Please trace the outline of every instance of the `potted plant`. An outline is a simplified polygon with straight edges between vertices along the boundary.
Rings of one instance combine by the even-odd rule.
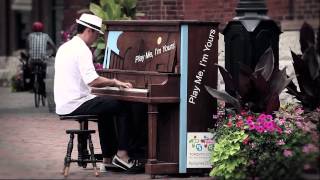
[[[303,170],[313,167],[317,167],[317,163],[319,160],[319,135],[315,124],[307,120],[303,116],[303,111],[301,107],[292,104],[288,104],[281,107],[273,116],[268,114],[260,113],[255,113],[247,109],[239,112],[229,109],[225,109],[219,113],[218,126],[213,132],[216,143],[215,143],[210,161],[213,167],[209,175],[226,179],[300,179],[303,174]]]

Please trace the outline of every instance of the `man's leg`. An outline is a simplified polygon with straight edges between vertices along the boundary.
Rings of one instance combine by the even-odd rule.
[[[118,117],[119,127],[119,146],[120,150],[127,150],[128,138],[127,133],[128,129],[126,121],[128,120],[128,117],[125,106],[124,106],[118,101],[111,98],[103,97],[96,97],[88,101],[83,104],[73,112],[69,115],[77,115],[84,114],[99,115],[98,126],[100,141],[103,157],[110,158],[114,155],[117,148],[117,142],[115,132],[115,128],[113,118],[115,115]]]
[[[112,118],[113,117],[109,118],[103,117],[105,118],[99,118],[98,125],[99,136],[101,149],[102,151],[103,157],[107,159],[105,163],[111,163],[111,160],[114,154],[116,154],[118,145],[118,142],[116,137],[115,126],[114,122]]]

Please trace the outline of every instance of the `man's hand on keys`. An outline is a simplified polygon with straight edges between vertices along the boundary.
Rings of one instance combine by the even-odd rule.
[[[121,88],[132,88],[133,87],[131,83],[127,82],[123,82],[115,79],[115,86]]]

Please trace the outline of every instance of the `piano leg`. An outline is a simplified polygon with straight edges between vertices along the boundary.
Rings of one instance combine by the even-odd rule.
[[[156,150],[157,138],[157,123],[158,113],[158,109],[156,104],[148,104],[148,158],[146,166],[146,172],[151,174],[151,177],[153,180],[154,176],[152,172],[151,173],[149,168],[147,168],[149,165],[154,164],[157,162]]]

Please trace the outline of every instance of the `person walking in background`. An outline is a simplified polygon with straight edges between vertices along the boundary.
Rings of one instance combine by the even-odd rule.
[[[32,26],[32,30],[33,32],[28,35],[27,40],[27,49],[31,71],[33,71],[35,64],[36,63],[37,63],[41,64],[42,74],[43,79],[39,79],[39,83],[41,91],[40,93],[45,96],[45,85],[44,80],[46,72],[46,61],[50,55],[49,50],[51,50],[51,54],[54,54],[56,50],[56,47],[54,43],[47,33],[43,33],[44,26],[42,22],[37,21],[35,22],[34,22]],[[34,82],[34,77],[32,77],[31,80],[31,84],[35,83]]]
[[[98,75],[93,64],[93,56],[90,47],[97,39],[99,34],[103,34],[101,30],[102,23],[102,19],[97,16],[90,14],[83,14],[76,20],[77,24],[77,35],[70,40],[60,46],[57,52],[55,60],[54,93],[54,98],[56,105],[56,113],[59,115],[98,115],[98,127],[103,160],[100,171],[104,170],[106,166],[112,164],[132,173],[138,167],[142,165],[136,160],[132,160],[128,154],[128,143],[129,139],[128,130],[128,123],[129,117],[127,104],[112,98],[97,96],[91,94],[91,87],[95,87],[114,86],[124,88],[132,88],[132,84],[127,82],[123,82],[116,79],[109,79]],[[113,116],[117,116],[117,124],[119,127],[118,143],[116,139]]]

